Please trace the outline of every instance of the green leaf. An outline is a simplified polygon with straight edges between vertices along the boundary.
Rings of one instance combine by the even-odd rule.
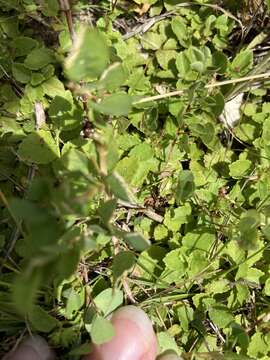
[[[144,71],[142,67],[138,67],[133,69],[131,74],[130,74],[126,83],[126,85],[130,87],[131,90],[132,88],[132,92],[133,94],[136,90],[139,91],[143,92],[148,90],[151,88],[151,84],[148,78],[145,76]]]
[[[175,63],[175,59],[177,52],[174,50],[165,50],[161,49],[157,51],[155,55],[159,64],[163,69],[167,70],[167,69],[172,67],[172,63],[173,65]]]
[[[196,250],[198,248],[194,246],[189,257],[189,261],[188,276],[190,277],[197,276],[202,270],[206,268],[209,264],[208,260],[206,258],[205,252],[202,252],[202,249]],[[202,244],[199,246],[202,247],[206,245]]]
[[[61,158],[61,165],[65,167],[68,171],[72,172],[76,172],[88,175],[90,174],[89,163],[87,156],[81,151],[80,151],[76,149],[72,148],[64,154]]]
[[[183,245],[193,250],[195,249],[202,250],[205,252],[208,252],[213,244],[216,238],[216,236],[214,230],[208,229],[210,228],[197,227],[197,229],[189,232],[184,236],[182,241]]]
[[[267,120],[266,118],[263,124],[263,129],[262,138],[265,145],[269,146],[270,144],[270,117],[267,117]]]
[[[122,177],[116,172],[115,172],[105,177],[105,182],[114,196],[119,199],[128,202],[134,202],[134,198],[130,190]]]
[[[231,325],[233,341],[241,347],[241,350],[246,352],[247,348],[249,344],[249,337],[246,331],[238,324],[233,322]]]
[[[36,132],[30,134],[20,143],[18,151],[18,155],[25,160],[31,162],[38,164],[45,164],[49,163],[58,157],[59,157],[59,150],[50,132],[44,130],[40,130]]]
[[[44,309],[39,306],[34,306],[33,310],[31,311],[29,315],[29,319],[32,325],[35,329],[37,331],[46,333],[51,332],[54,328],[60,324],[56,319],[47,313]]]
[[[72,41],[69,33],[68,30],[64,30],[60,32],[59,37],[59,41],[61,48],[61,50],[65,53],[67,53],[70,49],[72,45]]]
[[[201,73],[205,72],[206,68],[211,65],[212,61],[211,51],[205,46],[201,48],[198,48],[194,46],[190,46],[188,49],[181,52],[177,54],[176,61],[176,66],[180,76],[181,77],[186,80],[196,80],[198,76],[198,72]]]
[[[126,71],[124,69],[121,63],[116,62],[108,67],[103,73],[100,78],[99,85],[100,85],[109,91],[112,91],[120,87],[125,81],[127,77]]]
[[[31,76],[31,85],[36,86],[40,84],[44,81],[46,80],[44,76],[42,74],[36,73],[32,73]]]
[[[41,69],[41,73],[43,77],[44,77],[46,81],[47,80],[53,76],[55,69],[53,65],[51,64],[50,64],[45,67]]]
[[[33,309],[35,300],[37,295],[37,291],[41,284],[42,278],[42,270],[38,269],[30,273],[28,272],[20,274],[16,279],[14,283],[14,288],[12,296],[13,302],[16,310],[21,314],[30,314]]]
[[[41,9],[43,14],[43,15],[48,16],[56,16],[59,10],[59,4],[58,0],[46,0]]]
[[[0,28],[2,28],[2,31],[10,38],[14,38],[18,37],[19,33],[19,25],[18,16],[7,16],[7,15],[0,18]],[[2,4],[4,3],[2,2],[1,2]]]
[[[174,17],[171,22],[171,26],[174,33],[178,39],[179,43],[184,47],[188,47],[191,43],[191,38],[187,27],[184,22],[182,17]]]
[[[229,351],[225,351],[224,353],[224,357],[220,359],[223,360],[254,360],[256,359],[240,354],[234,353]],[[213,358],[212,358],[213,360],[215,359]]]
[[[81,27],[78,33],[74,44],[71,50],[70,54],[66,60],[65,65],[66,74],[71,80],[78,81],[82,80],[87,80],[87,78],[95,78],[101,75],[109,63],[109,52],[106,40],[102,34],[97,30],[85,26]]]
[[[68,278],[75,272],[78,267],[79,262],[80,260],[81,252],[79,247],[78,244],[74,244],[74,246],[69,249],[65,250],[58,258],[57,260],[56,267],[57,277],[61,280]],[[73,241],[78,241],[79,237],[78,233],[77,235],[74,234]],[[76,227],[75,230],[77,230]]]
[[[236,55],[231,64],[231,68],[233,72],[234,75],[240,76],[245,74],[251,69],[253,62],[253,51],[249,50],[243,50],[238,54]]]
[[[123,301],[123,295],[122,290],[109,288],[104,290],[96,296],[93,300],[97,308],[102,312],[104,316],[108,316],[111,313],[117,308],[122,305]]]
[[[251,267],[246,263],[244,263],[240,265],[236,274],[235,278],[236,282],[238,279],[245,279],[250,282],[253,283],[260,284],[260,279],[264,276],[265,276],[264,272],[262,271],[257,268]]]
[[[90,343],[88,342],[85,343],[80,345],[71,350],[69,353],[70,356],[76,356],[87,355],[91,353],[92,347]]]
[[[176,199],[178,203],[184,202],[185,201],[193,195],[195,188],[194,178],[193,173],[189,170],[182,170],[179,176],[176,191]]]
[[[38,48],[40,49],[35,49],[30,52],[27,56],[24,62],[25,67],[32,70],[38,70],[55,61],[53,51],[46,48]]]
[[[104,114],[116,116],[127,115],[131,111],[132,105],[132,97],[127,94],[123,93],[117,93],[105,97],[98,103],[96,103],[90,102],[91,106],[96,110]]]
[[[70,289],[67,296],[68,296],[68,298],[65,311],[65,315],[68,319],[72,319],[75,315],[76,312],[83,306],[84,302],[84,294],[83,292],[79,293],[79,292],[72,288],[70,288]]]
[[[167,282],[171,283],[173,282],[177,282],[184,276],[186,272],[186,268],[187,264],[185,259],[182,253],[181,249],[177,249],[170,251],[163,259],[163,261],[166,266],[165,271],[163,271],[162,275],[162,279]]]
[[[226,307],[220,306],[216,306],[209,309],[209,316],[210,318],[218,327],[223,328],[227,327],[230,323],[234,321],[234,318],[230,311]]]
[[[201,122],[198,118],[194,118],[195,121],[189,125],[191,130],[193,134],[199,137],[200,137],[203,142],[209,149],[213,150],[215,147],[216,140],[215,139],[215,129],[214,125],[210,122],[207,122],[203,124]]]
[[[75,105],[72,94],[69,90],[62,92],[61,96],[55,96],[52,101],[50,105],[49,112],[50,117],[57,128],[59,128],[64,131],[68,131],[73,129],[79,126],[82,120],[82,109],[78,106]]]
[[[124,240],[127,244],[133,248],[138,251],[143,251],[147,249],[150,245],[150,244],[149,240],[145,239],[141,234],[137,233],[126,233],[128,234],[124,235]]]
[[[241,140],[245,142],[249,142],[255,139],[257,131],[256,126],[254,126],[254,124],[245,123],[241,123],[241,125],[236,127],[235,131],[235,135]]]
[[[139,255],[138,261],[138,265],[144,270],[143,275],[144,278],[150,279],[154,279],[154,276],[159,276],[164,268],[160,268],[160,264],[162,264],[162,260],[166,254],[167,252],[165,249],[160,246],[154,245],[152,245],[149,247]]]
[[[19,63],[13,63],[12,66],[12,73],[15,79],[16,80],[22,83],[26,83],[30,81],[31,77],[31,71],[24,66],[23,64]]]
[[[131,135],[127,133],[125,133],[120,135],[119,135],[116,140],[117,140],[117,144],[120,149],[126,151],[130,150],[133,147],[139,144],[140,143],[140,139],[138,135],[137,134],[133,134]]]
[[[257,228],[257,227],[260,223],[260,214],[255,210],[248,210],[240,221],[238,227],[239,225],[239,230],[243,233],[250,231]]]
[[[237,160],[229,165],[230,172],[230,176],[237,179],[248,175],[251,167],[251,161],[247,160]]]
[[[122,276],[127,271],[131,269],[135,264],[135,257],[133,253],[129,251],[122,251],[115,256],[113,260],[112,268],[114,279],[116,280]]]
[[[49,96],[51,98],[53,98],[58,95],[61,96],[62,96],[64,91],[65,91],[64,85],[56,76],[52,77],[42,84],[42,86],[41,86],[45,94]]]
[[[200,73],[200,74],[204,72],[205,68],[204,65],[205,64],[199,61],[196,61],[190,64],[191,69],[196,71],[196,72]]]
[[[266,296],[270,296],[270,278],[268,278],[265,283],[264,290],[264,292]]]
[[[158,171],[158,162],[155,158],[153,149],[150,144],[144,142],[137,145],[133,148],[131,150],[128,157],[125,157],[119,161],[115,169],[124,177],[127,182],[136,187],[141,186],[144,181],[147,177],[150,171]]]
[[[170,230],[174,232],[180,230],[181,225],[187,223],[192,210],[190,205],[188,204],[184,204],[186,205],[182,206],[172,209],[167,209],[165,214],[164,221],[164,225]]]
[[[111,340],[115,334],[115,331],[113,326],[110,321],[102,317],[98,316],[94,319],[94,320],[91,327],[91,331],[90,331],[92,342],[98,345],[107,342]]]
[[[37,41],[29,37],[23,36],[19,36],[14,39],[11,44],[16,50],[15,51],[15,55],[18,57],[27,55],[33,49],[37,47],[38,43]]]
[[[68,92],[66,92],[62,94],[66,96],[65,97],[56,95],[51,102],[49,110],[49,114],[51,118],[57,117],[58,118],[62,116],[66,113],[72,109],[73,101],[72,95]]]
[[[243,305],[244,302],[248,302],[250,297],[250,293],[247,285],[239,283],[239,284],[236,285],[237,295],[237,299],[240,305]]]
[[[181,305],[178,309],[177,307],[177,315],[181,326],[184,331],[188,331],[190,323],[192,322],[194,315],[194,311],[190,306],[186,305],[182,306]]]
[[[16,119],[12,118],[4,117],[0,117],[0,133],[12,133],[22,135],[24,135],[24,133],[21,126],[16,121]]]
[[[217,116],[221,115],[224,109],[225,103],[224,97],[220,91],[213,96],[210,97],[210,96],[205,99],[206,104],[209,106],[211,112],[213,112],[213,114]],[[214,137],[215,135],[215,131],[213,131],[212,133]],[[210,128],[209,126],[208,128]]]
[[[159,332],[157,335],[158,342],[161,352],[163,352],[167,350],[172,350],[176,352],[179,356],[179,349],[174,338],[167,332]]]
[[[260,223],[260,214],[255,210],[248,210],[243,216],[240,220],[238,224],[238,228],[241,234],[239,240],[240,246],[246,249],[249,249],[256,248],[256,244],[258,239],[258,229],[257,229]]]
[[[229,281],[225,279],[220,279],[218,280],[213,282],[208,285],[207,286],[206,288],[208,293],[219,294],[221,294],[230,290]]]
[[[164,38],[164,37],[156,32],[149,31],[144,34],[144,35],[141,39],[141,41],[143,45],[144,48],[148,50],[156,50],[160,49],[165,39]]]
[[[248,349],[247,354],[254,357],[256,359],[263,358],[263,357],[269,350],[269,333],[264,334],[263,332],[257,331],[256,333],[252,335],[249,345]]]
[[[176,58],[176,65],[178,72],[180,76],[181,77],[186,80],[195,80],[197,76],[195,72],[192,72],[190,65],[190,61],[185,51],[179,52]]]
[[[98,212],[102,220],[106,225],[109,224],[110,221],[113,215],[115,208],[116,210],[117,203],[116,199],[111,199],[105,202],[101,202],[101,203],[98,209]]]
[[[168,230],[165,226],[160,224],[161,225],[156,226],[154,232],[154,237],[156,241],[158,241],[164,239],[168,236]]]
[[[212,60],[213,58],[213,62],[212,66],[216,69],[217,73],[222,74],[223,74],[227,71],[228,63],[228,59],[226,56],[226,55],[219,51],[215,52],[213,54]]]

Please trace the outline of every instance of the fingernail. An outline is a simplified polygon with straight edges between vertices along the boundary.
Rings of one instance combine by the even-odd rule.
[[[145,334],[149,333],[151,336],[153,333],[153,327],[151,321],[145,312],[142,310],[133,305],[129,305],[121,308],[114,313],[112,317],[112,322],[119,319],[125,319],[131,321],[136,324],[141,331],[141,332]]]
[[[104,343],[100,345],[92,344],[92,352],[83,359],[88,360],[155,360],[157,352],[157,340],[150,320],[144,312],[134,306],[127,306],[119,309],[111,316],[110,320],[114,326],[115,334],[111,341]]]
[[[133,334],[141,339],[141,343],[142,349],[144,346],[145,352],[144,356],[140,359],[150,360],[154,357],[155,358],[157,351],[157,341],[156,336],[153,329],[152,322],[144,311],[137,307],[133,305],[128,305],[130,306],[125,306],[116,311],[113,315],[111,320],[113,324],[117,323],[117,322],[126,320],[134,324],[138,330],[137,334]]]

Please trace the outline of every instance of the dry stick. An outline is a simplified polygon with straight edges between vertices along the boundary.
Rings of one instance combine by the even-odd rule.
[[[130,31],[124,34],[122,37],[123,40],[127,40],[132,37],[137,35],[140,34],[140,35],[145,33],[151,28],[158,22],[174,15],[174,11],[170,11],[163,14],[156,16],[153,17],[145,21],[142,25],[136,26]]]
[[[249,76],[254,76],[259,75],[269,70],[270,56],[270,51],[268,51],[268,52],[256,66],[250,71]],[[235,95],[240,93],[243,92],[247,85],[249,85],[239,83],[239,84],[234,87],[232,91],[229,92],[229,99],[232,99]]]
[[[118,0],[112,0],[112,12],[115,10]]]
[[[222,82],[217,82],[210,84],[205,85],[205,88],[208,89],[226,85],[238,83],[253,80],[261,79],[270,77],[270,72],[269,72],[261,74],[253,75],[252,75],[240,78],[228,80],[220,81]],[[177,90],[170,92],[166,93],[148,97],[140,99],[140,100],[133,102],[134,105],[143,103],[156,100],[165,99],[163,98],[178,96],[183,94],[186,92],[183,90]]]
[[[36,122],[35,127],[37,131],[42,127],[44,126],[46,122],[46,118],[43,105],[41,102],[36,102],[35,105],[35,110]]]
[[[61,9],[65,14],[71,39],[72,43],[74,44],[76,38],[76,34],[74,28],[71,10],[69,0],[59,0],[60,7]],[[86,135],[88,128],[91,133],[92,129],[92,124],[89,118],[88,114],[87,95],[83,93],[82,99],[83,107],[86,117],[85,129],[86,129],[85,135]],[[87,136],[85,136],[85,137],[89,137]]]
[[[117,204],[118,202],[119,207],[122,207],[128,209],[134,209],[135,211],[144,213],[147,217],[159,223],[162,223],[163,221],[163,216],[160,216],[162,215],[156,213],[152,208],[147,207],[137,204],[129,203],[118,199]]]
[[[61,9],[65,14],[71,39],[72,43],[73,44],[74,44],[76,37],[76,35],[73,24],[72,14],[70,6],[69,0],[59,0],[60,7]],[[85,94],[82,94],[82,102],[85,115],[83,126],[83,130],[82,130],[84,138],[86,138],[91,137],[93,129],[93,126],[91,121],[89,117],[88,110],[89,112],[87,101],[87,94],[83,93]]]
[[[73,23],[71,10],[69,0],[59,0],[60,8],[65,14],[69,31],[71,38],[72,42],[74,42],[75,38],[75,33]]]

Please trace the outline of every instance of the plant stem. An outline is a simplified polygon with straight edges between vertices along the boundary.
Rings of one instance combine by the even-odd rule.
[[[270,77],[270,72],[266,72],[266,73],[251,75],[235,79],[220,81],[222,82],[217,82],[210,84],[205,85],[205,88],[208,89],[226,85],[239,83],[247,81],[251,81],[261,79],[266,79]],[[151,101],[163,99],[168,97],[172,97],[181,95],[186,91],[182,90],[175,90],[177,91],[168,92],[168,93],[151,96],[143,98],[138,100],[133,103],[134,105],[144,103]]]

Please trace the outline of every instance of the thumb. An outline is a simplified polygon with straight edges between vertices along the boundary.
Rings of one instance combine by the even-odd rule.
[[[111,316],[111,321],[114,326],[115,334],[111,341],[99,345],[93,344],[93,349],[91,353],[84,358],[84,360],[155,360],[157,352],[157,340],[150,320],[143,310],[131,305],[120,308]]]

